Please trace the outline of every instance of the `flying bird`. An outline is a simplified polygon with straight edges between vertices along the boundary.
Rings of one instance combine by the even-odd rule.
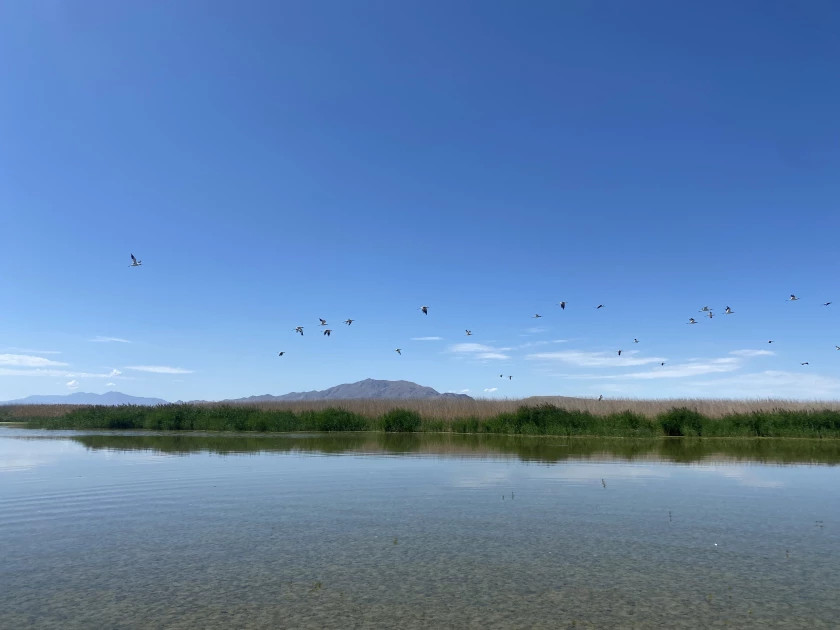
[[[732,314],[735,312],[728,306],[726,306],[725,309],[724,314]]]
[[[540,318],[543,317],[539,314],[536,314],[532,317],[535,318]]]
[[[660,366],[664,366],[665,364],[665,362],[660,362]]]
[[[325,319],[321,318],[319,318],[320,324],[321,326],[325,326],[327,325],[327,321]]]
[[[621,356],[622,352],[622,350],[618,350],[617,353],[619,357]]]
[[[330,336],[332,331],[331,329],[326,329],[323,331],[323,335],[328,336]]]
[[[634,343],[639,343],[639,340],[636,338],[634,338]]]
[[[771,340],[768,340],[768,344],[772,343],[775,341]]]
[[[828,306],[832,304],[832,302],[831,301],[823,303],[823,306]]]
[[[794,295],[796,294],[790,294],[789,302],[790,301],[795,301],[800,299]]]
[[[801,362],[801,365],[809,365],[809,362]]]
[[[351,319],[347,319],[346,321],[345,319],[343,323],[347,324],[348,326],[352,324],[355,320]]]
[[[396,352],[400,355],[401,355],[401,350],[402,349],[399,348],[395,349],[395,351]]]
[[[510,375],[508,376],[509,380],[512,380],[512,375]]]
[[[500,374],[499,377],[502,378],[503,378],[503,374]],[[838,349],[840,349],[839,347]]]
[[[566,303],[565,301],[561,301],[559,304],[559,305],[563,311],[564,309],[565,311]]]
[[[837,345],[835,346],[836,350],[840,350],[840,346]]]
[[[708,317],[711,319],[714,316],[712,311],[709,311],[708,313]]]
[[[286,351],[282,351],[278,353],[278,356],[284,356],[285,352]]]
[[[304,333],[303,331],[303,327],[302,326],[298,326],[295,328],[295,332],[299,333],[302,337]]]
[[[129,266],[132,267],[140,266],[142,265],[142,261],[137,260],[133,253],[131,254],[130,254],[132,262]]]
[[[711,310],[709,306],[704,306],[698,311],[701,312],[707,312]]]
[[[471,330],[465,330],[467,336],[471,336],[472,334]]]
[[[428,313],[428,306],[422,306],[418,309],[421,310],[426,316]]]
[[[598,400],[601,401],[603,400],[603,395],[599,395],[599,396]]]
[[[687,323],[690,324],[696,324],[697,322],[692,316]]]
[[[599,304],[596,308],[596,310],[603,308],[604,308],[604,305],[603,304]]]

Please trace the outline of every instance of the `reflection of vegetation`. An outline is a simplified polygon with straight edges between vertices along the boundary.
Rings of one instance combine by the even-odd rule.
[[[348,454],[359,453],[410,454],[457,457],[515,457],[524,461],[557,462],[572,459],[609,459],[667,461],[681,463],[722,460],[773,463],[811,463],[840,464],[840,441],[670,438],[643,439],[569,438],[490,435],[464,435],[441,433],[383,433],[373,432],[311,435],[299,434],[282,436],[200,435],[181,433],[156,435],[108,434],[74,436],[70,438],[89,448],[126,451],[143,450],[169,454],[187,454],[197,452],[207,452],[224,455],[242,453],[305,453]]]
[[[411,409],[392,409],[377,417],[370,417],[341,407],[297,411],[244,405],[212,405],[175,404],[151,407],[139,406],[93,406],[72,408],[62,416],[29,419],[29,426],[42,428],[180,430],[286,432],[309,431],[349,431],[382,430],[398,432],[445,432],[487,434],[625,437],[691,436],[696,437],[801,437],[840,438],[840,411],[828,409],[794,410],[781,409],[736,413],[713,418],[687,407],[669,409],[652,418],[627,410],[598,416],[588,411],[562,408],[551,405],[523,406],[488,417],[469,416],[446,419],[423,415]]]

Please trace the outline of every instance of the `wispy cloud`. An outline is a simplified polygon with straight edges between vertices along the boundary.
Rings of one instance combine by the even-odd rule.
[[[459,389],[459,393],[469,393],[471,390],[468,388],[460,390]]]
[[[664,362],[666,358],[660,357],[638,357],[636,351],[628,351],[619,356],[614,352],[590,352],[575,350],[527,354],[526,359],[548,361],[558,361],[566,364],[584,367],[620,367],[644,365]]]
[[[79,386],[79,382],[76,380],[70,380],[65,384],[67,388],[73,390],[73,389],[77,389]]]
[[[518,345],[517,348],[521,349],[544,346],[553,344],[566,343],[568,342],[568,340],[562,339],[555,339],[553,340],[544,340],[528,342],[523,343]]]
[[[146,365],[141,365],[139,366],[126,366],[125,369],[150,373],[171,374],[189,374],[194,371],[177,367]]]
[[[490,388],[485,388],[483,391],[486,393],[491,393],[497,391],[498,389],[497,387],[494,387]]]
[[[452,345],[448,348],[448,352],[483,360],[505,360],[511,357],[504,353],[512,349],[508,347],[498,348],[484,344],[474,343],[460,343]]]
[[[88,340],[88,341],[92,342],[103,343],[132,343],[128,340],[123,338],[116,337],[102,336],[97,336]]]
[[[743,349],[741,350],[736,350],[729,353],[729,354],[742,357],[774,356],[775,352],[768,350],[761,350]]]
[[[428,336],[424,337],[412,337],[411,340],[414,341],[438,341],[443,339],[442,337],[438,336]]]
[[[44,350],[21,348],[12,347],[6,349],[7,352],[14,353],[30,354],[41,355],[39,354],[52,355],[61,354],[61,351],[51,350]]]
[[[30,367],[34,368],[56,366],[64,366],[68,365],[67,363],[50,360],[43,357],[20,354],[0,354],[0,366]]]
[[[526,328],[524,332],[528,334],[539,334],[547,331],[548,329],[544,327],[535,326],[533,327]]]
[[[717,396],[726,397],[785,398],[806,400],[833,399],[840,397],[840,379],[834,377],[822,376],[809,371],[797,372],[766,370],[766,371],[728,376],[724,379],[714,379],[695,381],[691,385],[702,391],[714,391]]]
[[[107,383],[106,382],[106,387],[111,387],[115,386],[115,383],[111,382]]]
[[[740,359],[733,357],[726,357],[714,359],[693,361],[680,364],[668,365],[649,371],[618,375],[619,378],[642,379],[681,378],[713,373],[732,372],[742,367]]]

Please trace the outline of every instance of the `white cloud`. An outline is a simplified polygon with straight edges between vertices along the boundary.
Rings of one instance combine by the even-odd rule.
[[[712,373],[731,372],[741,368],[741,360],[733,357],[726,357],[701,361],[696,361],[680,364],[668,365],[649,371],[617,375],[618,378],[645,379],[672,378],[681,378]]]
[[[467,388],[459,391],[459,393],[467,393],[471,391],[469,388]]]
[[[29,354],[45,354],[50,355],[61,354],[61,351],[49,350],[42,350],[12,347],[6,349],[7,352]]]
[[[485,388],[483,391],[487,393],[491,393],[497,391],[498,388],[497,387],[494,387],[490,388]]]
[[[194,371],[176,367],[162,366],[155,366],[141,365],[139,366],[126,366],[126,369],[144,372],[166,374],[187,374],[192,373]]]
[[[525,333],[532,334],[537,334],[542,333],[547,331],[548,329],[543,327],[535,326],[536,327],[532,327],[525,329]]]
[[[79,386],[79,382],[76,380],[70,380],[65,384],[68,389],[77,389]]]
[[[118,343],[131,343],[129,340],[121,338],[115,337],[101,336],[97,336],[89,340],[90,342],[107,343],[113,342]]]
[[[528,354],[525,359],[551,361],[558,361],[568,364],[584,367],[619,367],[643,365],[664,362],[666,358],[658,357],[638,357],[636,351],[623,352],[621,357],[615,352],[590,352],[574,350]]]
[[[516,347],[521,349],[533,347],[542,346],[561,343],[567,343],[569,340],[561,339],[556,339],[554,340],[543,340],[539,341],[527,342],[520,344]]]
[[[112,373],[91,373],[50,368],[34,368],[30,369],[18,368],[10,368],[0,367],[0,376],[34,376],[60,378],[111,378],[117,375]],[[62,366],[67,364],[58,364]]]
[[[0,354],[0,365],[22,367],[32,367],[36,368],[54,366],[65,366],[69,364],[60,362],[36,356],[19,354]]]
[[[438,341],[443,339],[442,337],[438,336],[428,336],[424,337],[414,337],[410,339],[413,341]]]
[[[737,356],[746,357],[771,356],[775,356],[775,352],[767,350],[759,350],[743,349],[741,350],[736,350],[729,353],[729,354]]]
[[[484,360],[503,360],[511,358],[505,352],[512,349],[505,347],[501,348],[497,348],[488,345],[476,343],[460,343],[450,346],[448,349],[449,352]]]
[[[115,383],[111,382],[107,383],[106,382],[106,387],[111,387],[115,386]]]
[[[804,400],[837,399],[840,395],[840,379],[833,377],[819,375],[807,370],[800,372],[790,372],[774,370],[768,370],[760,372],[735,375],[720,379],[692,382],[691,386],[704,391],[714,391],[716,396],[740,398],[748,397],[757,398],[783,398]]]
[[[121,375],[122,373],[120,370],[116,369],[112,369],[110,373],[108,375],[109,378]]]

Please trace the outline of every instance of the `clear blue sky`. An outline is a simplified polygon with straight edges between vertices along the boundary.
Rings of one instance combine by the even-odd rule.
[[[0,400],[37,394],[114,390],[171,400],[213,399],[324,388],[365,378],[406,379],[443,390],[495,397],[538,395],[840,398],[840,210],[840,81],[840,6],[835,2],[193,2],[13,2],[0,4],[0,257]],[[322,336],[318,317],[327,319],[333,335]],[[131,252],[144,263],[129,269]],[[712,306],[713,320],[697,311]]]

